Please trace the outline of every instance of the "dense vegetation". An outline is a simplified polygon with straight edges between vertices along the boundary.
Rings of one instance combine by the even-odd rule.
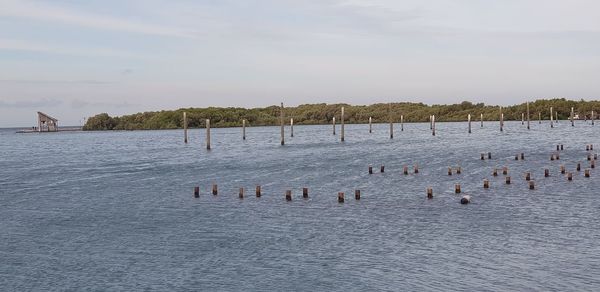
[[[468,113],[472,115],[473,120],[479,120],[480,114],[484,114],[484,120],[499,120],[499,107],[465,101],[459,104],[445,105],[428,105],[421,103],[410,103],[406,102],[386,104],[360,105],[356,106],[345,104],[309,104],[285,108],[286,124],[292,117],[295,124],[321,124],[330,123],[334,116],[339,122],[341,107],[345,106],[345,123],[366,123],[371,116],[374,122],[387,122],[391,119],[398,122],[403,114],[405,122],[427,122],[430,115],[435,115],[437,121],[466,121]],[[249,126],[256,126],[275,125],[279,124],[280,107],[276,106],[249,109],[241,108],[219,108],[215,107],[203,108],[184,108],[176,110],[140,113],[118,117],[112,117],[105,113],[89,118],[84,126],[84,130],[129,130],[172,129],[183,127],[183,112],[187,112],[189,128],[203,127],[206,119],[211,119],[211,127],[231,127],[240,126],[242,119],[246,119]],[[549,119],[549,110],[551,106],[558,112],[559,119],[568,119],[572,106],[582,119],[584,115],[590,116],[592,110],[596,111],[600,110],[600,101],[575,101],[563,99],[554,99],[550,100],[540,100],[530,103],[531,120],[538,120],[538,113],[542,113],[542,119]],[[521,120],[521,113],[526,112],[526,103],[502,108],[506,120]]]

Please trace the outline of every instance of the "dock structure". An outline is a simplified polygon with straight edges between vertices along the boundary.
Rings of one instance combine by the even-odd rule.
[[[52,117],[44,113],[37,111],[38,117],[38,126],[37,131],[40,132],[57,132],[58,130],[58,119]]]

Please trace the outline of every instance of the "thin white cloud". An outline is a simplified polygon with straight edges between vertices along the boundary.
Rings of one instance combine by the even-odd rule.
[[[98,29],[129,32],[142,34],[189,38],[194,38],[193,33],[182,29],[146,23],[137,22],[126,19],[118,18],[69,9],[53,5],[49,5],[37,2],[4,0],[0,4],[0,16],[23,18],[52,22],[60,22],[78,26]]]
[[[25,51],[58,54],[68,55],[83,56],[106,57],[135,58],[144,58],[142,55],[121,51],[111,49],[101,48],[75,47],[76,46],[59,46],[43,43],[22,40],[8,39],[0,39],[0,50],[6,50]]]

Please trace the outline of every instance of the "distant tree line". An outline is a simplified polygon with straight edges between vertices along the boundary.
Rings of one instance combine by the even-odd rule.
[[[436,115],[436,121],[466,121],[468,113],[472,115],[472,120],[479,120],[481,113],[485,120],[499,120],[500,107],[496,105],[474,104],[467,101],[458,104],[444,105],[428,105],[421,103],[402,102],[398,103],[381,103],[369,105],[331,104],[307,104],[294,107],[286,107],[284,111],[286,124],[292,117],[295,124],[303,124],[307,125],[331,123],[333,116],[339,121],[342,105],[345,109],[345,123],[366,123],[371,116],[374,123],[391,121],[400,122],[400,116],[404,115],[404,122],[428,122],[430,115]],[[83,130],[136,130],[175,129],[183,127],[183,112],[187,112],[188,124],[190,128],[204,127],[205,119],[211,119],[211,127],[234,127],[241,126],[242,119],[246,119],[248,125],[255,126],[279,125],[280,106],[268,106],[270,107],[248,109],[231,107],[225,108],[214,107],[202,108],[185,108],[174,110],[151,112],[146,112],[116,117],[110,117],[106,112],[89,118],[84,126]],[[600,111],[600,101],[575,101],[562,98],[549,100],[541,99],[530,103],[530,120],[538,120],[538,113],[542,113],[542,119],[546,120],[550,118],[549,110],[552,106],[560,119],[569,119],[571,106],[582,120],[584,117],[591,118],[591,111]],[[521,120],[521,113],[526,113],[526,103],[504,107],[502,110],[505,120]]]

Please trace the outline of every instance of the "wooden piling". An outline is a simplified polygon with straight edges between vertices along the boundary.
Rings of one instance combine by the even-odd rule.
[[[355,200],[360,200],[361,198],[361,191],[359,190],[355,190]]]
[[[341,110],[341,142],[344,142],[345,140],[345,132],[344,115],[344,107],[342,107]]]
[[[333,131],[333,135],[336,135],[336,124],[335,117],[332,118]]]
[[[528,184],[529,184],[529,188],[530,190],[534,190],[535,188],[535,182],[533,181],[529,181]]]
[[[485,153],[481,153],[480,158],[480,160],[485,160]]]
[[[578,163],[577,162],[576,171],[581,171],[581,165],[582,164]]]
[[[524,125],[524,113],[522,113],[522,125]]]
[[[492,157],[491,152],[488,152],[488,159],[492,159]]]
[[[527,120],[527,129],[530,130],[530,115],[529,106],[529,102],[526,103]]]
[[[308,188],[304,187],[303,190],[303,198],[306,199],[308,198]]]
[[[520,153],[520,158],[521,160],[525,160],[525,158],[524,153]]]
[[[590,161],[590,166],[592,169],[595,168],[595,160],[591,160],[593,161]]]
[[[456,169],[456,173],[459,174],[461,174],[462,170],[461,167],[457,167]]]
[[[552,129],[554,127],[553,122],[553,107],[550,107],[550,123]]]
[[[292,199],[292,191],[290,190],[286,190],[285,193],[285,197],[286,201],[291,201]]]
[[[459,184],[455,184],[455,193],[461,193],[461,185]]]
[[[256,196],[257,197],[261,197],[262,193],[261,195],[261,187],[262,186],[258,185],[257,184],[255,192]]]
[[[380,170],[381,173],[384,173],[385,166],[383,165],[381,165]]]
[[[483,187],[484,189],[488,189],[489,187],[489,181],[488,179],[484,179],[483,182]]]
[[[594,124],[594,119],[595,121],[594,112],[592,109],[591,114],[591,121],[592,127]]]
[[[564,165],[560,165],[560,170],[561,174],[565,174],[566,170],[565,171],[565,166]]]
[[[549,169],[544,169],[544,175],[545,177],[549,177]]]
[[[483,112],[482,114],[481,112],[480,117],[481,128],[483,128]]]
[[[282,146],[285,145],[284,130],[284,106],[282,101],[280,111],[280,132],[281,144]]]
[[[210,119],[206,119],[206,149],[209,150],[211,149],[210,136]]]
[[[218,188],[217,184],[213,184],[212,187],[212,193],[213,195],[217,195],[218,193]]]
[[[584,176],[589,178],[590,176],[590,170],[589,169],[585,169],[584,172]]]
[[[403,124],[403,119],[404,121],[403,116],[402,114],[400,117],[401,132],[402,131],[404,130]]]
[[[526,172],[525,175],[525,179],[526,181],[530,181],[531,179],[531,174],[530,172]]]
[[[504,114],[502,112],[502,107],[500,107],[500,131],[503,132],[504,118]]]
[[[373,174],[373,169],[371,165],[370,166],[369,164],[368,169],[369,174]]]
[[[239,198],[242,199],[244,198],[244,188],[239,188]]]
[[[570,119],[572,127],[574,127],[574,108],[572,107],[571,106]]]
[[[471,114],[468,114],[468,133],[471,133]]]
[[[404,175],[408,175],[409,174],[408,171],[408,166],[404,166],[403,169],[403,173]]]
[[[567,176],[568,181],[572,181],[573,177],[572,172],[569,172],[568,171]]]
[[[338,203],[343,203],[344,201],[344,193],[342,192],[338,192]]]
[[[462,197],[460,201],[461,204],[469,204],[471,201],[471,196],[467,195],[466,195]]]
[[[290,137],[294,137],[293,124],[294,126],[293,119],[294,118],[291,118],[290,121]]]
[[[447,170],[448,175],[452,175],[452,168],[450,167],[448,167],[448,172]]]
[[[492,175],[494,176],[498,176],[498,172],[497,168],[494,168],[493,171]]]
[[[242,124],[242,132],[243,140],[246,140],[246,119],[243,119]]]
[[[418,164],[414,164],[413,169],[415,174],[419,173],[419,171]]]
[[[433,191],[431,187],[428,187],[426,191],[427,191],[427,197],[428,199],[432,199],[433,197]]]
[[[369,117],[369,133],[372,133],[372,117]]]
[[[537,123],[541,124],[542,123],[541,120],[541,112],[538,112],[538,120],[539,122]]]
[[[187,113],[185,112],[183,112],[183,119],[184,137],[184,143],[188,144],[188,128]]]
[[[511,182],[511,177],[510,176],[506,176],[505,178],[505,182],[506,184],[510,184]]]
[[[388,113],[389,115],[390,133],[390,139],[393,139],[393,127],[392,110],[392,106],[390,102],[389,107]]]
[[[195,198],[199,198],[200,191],[199,190],[199,186],[195,186],[197,187],[194,187],[194,196]]]
[[[508,173],[508,166],[507,168],[506,166],[502,168],[503,172],[503,175],[507,175]]]
[[[435,115],[432,115],[431,122],[432,135],[435,136]]]

